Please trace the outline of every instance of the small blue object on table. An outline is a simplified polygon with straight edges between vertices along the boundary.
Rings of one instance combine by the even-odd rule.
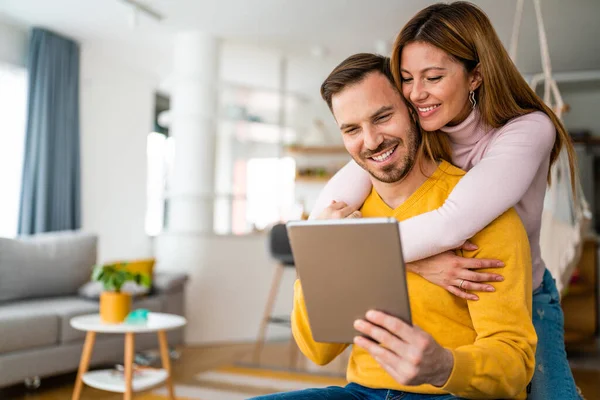
[[[125,320],[125,322],[130,323],[143,323],[147,322],[148,318],[149,310],[145,309],[137,309],[132,311],[128,314],[128,315]]]

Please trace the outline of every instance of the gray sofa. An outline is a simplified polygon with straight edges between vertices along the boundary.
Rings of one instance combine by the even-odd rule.
[[[95,235],[78,232],[63,232],[13,239],[0,238],[0,388],[23,382],[30,377],[46,377],[78,370],[85,333],[72,328],[69,322],[72,317],[98,312],[99,307],[98,300],[91,295],[89,279],[97,254],[97,239]],[[147,294],[134,299],[133,308],[144,308],[156,312],[164,312],[183,315],[185,275],[177,274],[155,274],[152,290]],[[90,367],[123,361],[123,335],[99,334],[96,339]],[[136,338],[136,352],[158,348],[156,334],[138,334]],[[182,343],[184,333],[179,329],[169,333],[169,344],[173,346]]]

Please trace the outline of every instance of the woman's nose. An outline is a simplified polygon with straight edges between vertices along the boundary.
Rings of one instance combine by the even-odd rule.
[[[410,101],[416,104],[426,99],[428,95],[428,94],[424,87],[421,83],[417,82],[415,82],[412,86],[410,94]]]

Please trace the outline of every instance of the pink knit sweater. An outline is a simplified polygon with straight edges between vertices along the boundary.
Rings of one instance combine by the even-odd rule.
[[[513,119],[500,128],[494,129],[482,123],[479,114],[476,109],[460,125],[442,128],[450,137],[454,164],[468,172],[454,189],[442,207],[399,223],[405,261],[409,262],[422,259],[458,247],[505,211],[514,206],[525,226],[531,246],[533,269],[533,289],[537,288],[541,283],[545,268],[539,245],[542,211],[551,150],[556,136],[556,130],[549,117],[541,112],[535,112]],[[372,189],[369,174],[352,161],[339,171],[324,188],[310,216],[316,216],[335,199],[359,207]]]

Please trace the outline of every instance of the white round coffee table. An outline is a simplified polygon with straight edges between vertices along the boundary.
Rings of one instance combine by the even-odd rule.
[[[150,312],[147,321],[136,323],[107,324],[102,322],[99,314],[84,315],[72,318],[69,323],[75,329],[87,332],[73,394],[72,400],[80,400],[83,384],[99,389],[113,392],[124,393],[124,400],[131,400],[134,392],[143,391],[164,383],[167,387],[170,399],[175,400],[175,396],[171,376],[171,370],[166,332],[184,326],[187,322],[185,318],[174,314],[156,313]],[[96,333],[102,333],[125,334],[125,340],[124,377],[112,370],[87,371],[95,342]],[[135,372],[139,375],[134,377],[133,364],[135,343],[134,334],[157,331],[159,342],[162,365],[160,369],[144,367]]]

